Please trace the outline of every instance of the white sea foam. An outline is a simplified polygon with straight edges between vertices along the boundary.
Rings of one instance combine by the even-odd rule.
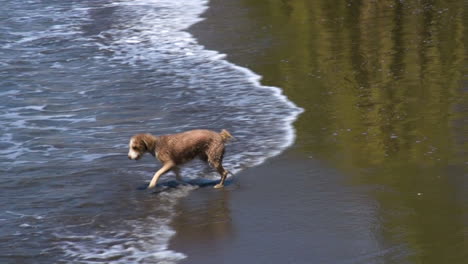
[[[45,217],[41,215],[31,214],[27,214],[21,213],[10,211],[5,211],[5,213],[11,215],[21,218],[31,218],[37,220],[45,219],[43,218]]]
[[[81,154],[80,157],[84,162],[91,162],[102,158],[115,156],[117,157],[121,156],[121,153],[102,154],[95,153],[93,154],[83,154],[79,153]]]
[[[7,90],[9,91],[0,92],[0,96],[7,96],[16,95],[20,93],[20,91],[18,90]]]
[[[28,106],[12,108],[11,110],[14,111],[28,110],[43,111],[47,105],[40,105],[38,106],[30,105]]]
[[[177,252],[168,249],[168,241],[176,233],[169,227],[171,218],[175,215],[173,208],[179,199],[185,196],[197,187],[193,186],[182,186],[162,193],[158,196],[165,205],[158,207],[159,214],[141,219],[127,221],[117,224],[118,228],[110,230],[99,231],[92,235],[69,235],[65,233],[54,233],[55,238],[60,242],[58,247],[65,252],[65,262],[71,259],[80,263],[96,262],[113,263],[175,263],[185,258],[184,254]]]

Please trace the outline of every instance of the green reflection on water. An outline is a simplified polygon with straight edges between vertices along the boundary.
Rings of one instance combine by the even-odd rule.
[[[245,14],[255,27],[242,30],[244,40],[262,43],[251,59],[243,63],[264,77],[263,83],[282,87],[289,98],[306,110],[295,124],[297,131],[296,148],[349,174],[349,184],[372,186],[372,193],[379,205],[378,235],[384,248],[402,244],[411,252],[397,250],[387,257],[388,263],[460,263],[468,259],[467,228],[468,199],[466,194],[467,138],[467,83],[464,11],[464,1],[308,1],[304,0],[262,1],[245,1],[241,2],[250,10]]]

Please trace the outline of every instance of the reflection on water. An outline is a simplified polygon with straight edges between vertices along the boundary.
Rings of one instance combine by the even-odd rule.
[[[184,234],[190,244],[196,243],[202,245],[213,238],[222,237],[229,237],[233,235],[233,228],[231,220],[231,214],[228,203],[230,199],[228,191],[222,190],[219,192],[212,190],[212,185],[201,186],[210,188],[204,192],[193,193],[191,199],[184,199],[177,205],[177,211],[180,212],[173,223],[172,223],[176,230]],[[206,248],[207,252],[214,250],[211,248]]]
[[[349,175],[349,185],[376,186],[371,193],[379,205],[380,226],[375,234],[382,244],[402,244],[411,252],[402,252],[400,258],[413,263],[458,263],[467,258],[467,219],[468,205],[466,173],[467,157],[466,127],[467,107],[466,49],[464,40],[465,24],[463,18],[465,6],[463,1],[328,1],[286,0],[282,1],[264,1],[260,4],[244,1],[249,10],[246,14],[255,23],[255,28],[244,32],[241,41],[252,38],[257,44],[249,51],[255,55],[240,60],[264,77],[263,83],[284,88],[287,96],[306,110],[296,123],[298,136],[296,146],[304,152],[328,163]],[[230,59],[237,62],[235,53]]]

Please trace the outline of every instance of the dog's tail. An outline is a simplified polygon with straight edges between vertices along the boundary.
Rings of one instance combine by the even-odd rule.
[[[223,130],[219,133],[222,138],[223,142],[226,142],[232,139],[234,139],[234,137],[225,129],[221,129]]]

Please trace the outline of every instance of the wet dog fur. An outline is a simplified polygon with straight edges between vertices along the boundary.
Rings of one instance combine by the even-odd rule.
[[[222,165],[223,158],[225,150],[225,143],[233,137],[228,131],[223,129],[220,133],[214,131],[198,129],[175,134],[156,136],[149,134],[137,134],[130,139],[129,146],[128,158],[134,160],[140,159],[144,153],[148,152],[160,161],[164,165],[154,175],[147,188],[154,188],[162,175],[170,171],[174,171],[178,180],[181,180],[179,166],[197,157],[211,165],[221,176],[221,182],[213,187],[218,188],[223,188],[228,172]]]

